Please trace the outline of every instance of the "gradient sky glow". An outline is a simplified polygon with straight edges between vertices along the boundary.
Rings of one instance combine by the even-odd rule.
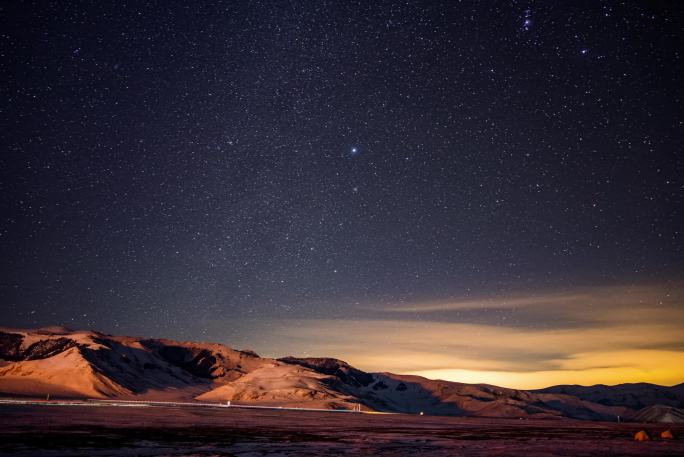
[[[682,334],[684,288],[680,284],[660,284],[642,287],[597,287],[571,291],[524,296],[500,297],[443,303],[419,304],[382,311],[365,320],[316,320],[277,323],[272,343],[288,341],[277,353],[283,355],[301,347],[317,348],[311,355],[336,354],[363,368],[416,374],[432,378],[478,383],[482,382],[522,388],[537,388],[561,383],[580,384],[638,382],[644,381],[668,385],[679,384],[684,374],[684,338]],[[507,308],[511,317],[508,325],[461,318],[475,310],[493,310]],[[433,313],[444,313],[436,319]]]
[[[270,355],[336,356],[369,371],[390,371],[517,387],[645,381],[672,384],[684,381],[684,246],[682,239],[684,190],[681,35],[684,6],[677,2],[395,1],[181,2],[61,2],[47,1],[11,2],[0,7],[0,82],[5,102],[0,110],[0,259],[0,325],[30,327],[59,324],[120,334],[216,341]]]

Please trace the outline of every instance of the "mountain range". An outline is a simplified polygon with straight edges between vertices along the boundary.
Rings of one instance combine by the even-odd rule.
[[[564,418],[615,421],[618,417],[653,422],[684,422],[684,384],[668,387],[644,383],[633,384],[584,386],[564,385],[535,390],[517,390],[485,384],[473,384],[427,379],[419,376],[363,372],[338,359],[288,357],[277,359],[262,357],[249,350],[236,350],[220,344],[188,342],[109,335],[94,331],[76,331],[60,327],[33,329],[0,328],[0,394],[36,397],[95,398],[245,403],[290,407],[307,407],[331,409],[353,409],[358,405],[372,411],[508,418]]]

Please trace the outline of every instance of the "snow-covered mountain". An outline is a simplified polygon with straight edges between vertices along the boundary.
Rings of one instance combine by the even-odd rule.
[[[360,403],[364,409],[379,411],[491,417],[524,417],[610,420],[636,414],[637,409],[655,404],[680,405],[684,396],[680,389],[645,384],[642,400],[636,387],[627,396],[622,394],[623,386],[601,386],[602,395],[592,391],[586,392],[579,386],[558,386],[538,391],[524,391],[482,384],[468,384],[386,373],[366,373],[334,358],[263,358],[251,351],[240,351],[218,344],[114,336],[92,331],[75,331],[58,327],[31,330],[0,328],[0,394],[10,395],[137,399],[164,400],[227,401],[285,406],[352,409]],[[656,403],[662,398],[670,399],[670,403]]]

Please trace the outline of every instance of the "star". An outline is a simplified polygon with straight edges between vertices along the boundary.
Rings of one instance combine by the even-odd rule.
[[[528,31],[531,27],[532,26],[532,22],[531,18],[532,12],[530,9],[528,9],[524,11],[522,30],[524,31]]]

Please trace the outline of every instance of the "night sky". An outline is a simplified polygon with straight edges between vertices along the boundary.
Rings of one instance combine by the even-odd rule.
[[[526,373],[590,373],[587,382],[633,380],[684,381],[684,372],[674,373],[675,360],[684,361],[684,200],[682,42],[684,7],[678,2],[386,1],[105,2],[17,1],[0,5],[0,212],[0,308],[1,326],[32,327],[58,324],[113,333],[216,341],[270,355],[324,355],[341,357],[366,369],[428,373],[453,378],[486,381],[526,385]],[[611,356],[602,357],[581,345],[605,337]]]

